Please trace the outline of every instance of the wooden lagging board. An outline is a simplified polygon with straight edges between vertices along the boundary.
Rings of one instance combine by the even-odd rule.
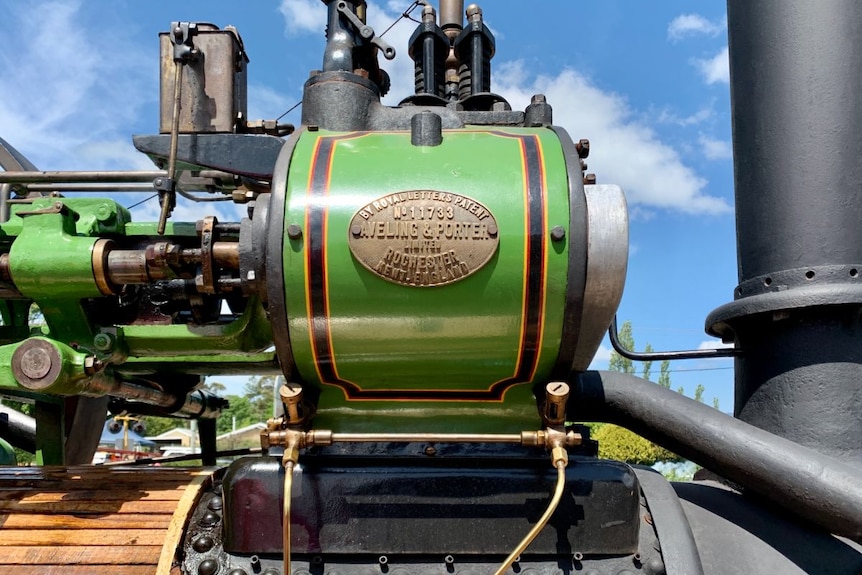
[[[202,491],[211,482],[212,470],[196,468],[157,468],[82,466],[62,467],[0,468],[0,573],[25,575],[179,575],[175,557],[189,513]]]

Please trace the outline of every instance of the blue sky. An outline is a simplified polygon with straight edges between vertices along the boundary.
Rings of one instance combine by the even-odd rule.
[[[546,93],[556,119],[575,139],[590,138],[592,151],[588,163],[600,183],[618,183],[626,192],[630,210],[630,254],[628,276],[619,317],[632,322],[638,349],[648,342],[657,350],[708,347],[719,343],[703,333],[704,318],[711,310],[728,301],[737,282],[735,254],[725,5],[723,1],[634,3],[621,1],[581,2],[493,0],[482,3],[487,21],[498,39],[491,88],[522,110],[533,93]],[[158,34],[176,19],[237,26],[249,54],[249,118],[276,118],[298,101],[308,72],[322,64],[324,5],[318,0],[230,1],[194,0],[21,2],[0,0],[0,36],[5,40],[0,60],[0,135],[44,170],[153,168],[131,145],[130,135],[158,132]],[[673,387],[684,386],[689,396],[700,382],[707,386],[706,399],[719,398],[723,411],[732,410],[733,376],[731,360],[715,359],[672,363]],[[405,45],[415,25],[403,20],[384,37],[400,52],[395,62],[382,64],[393,76],[393,90],[386,103],[398,102],[412,88],[412,68]],[[380,33],[409,5],[409,1],[369,2],[369,22]],[[137,220],[156,220],[158,205],[151,201],[132,211]],[[197,206],[180,203],[175,217],[194,221],[204,214]],[[605,341],[593,366],[606,368],[609,348]],[[220,219],[237,219],[234,211],[219,208]],[[120,201],[128,206],[139,197],[125,194]],[[230,390],[239,392],[242,383],[234,379]],[[298,123],[298,110],[285,118]]]

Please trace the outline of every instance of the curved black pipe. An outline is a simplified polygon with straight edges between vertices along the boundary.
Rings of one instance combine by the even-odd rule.
[[[568,418],[582,421],[601,421],[621,425],[668,449],[717,473],[829,532],[862,542],[862,483],[859,469],[755,427],[696,401],[635,376],[616,372],[587,372],[573,375],[570,382],[573,390],[568,406]]]
[[[36,447],[36,426],[35,419],[5,405],[0,405],[0,436],[14,446],[31,453],[35,453]]]

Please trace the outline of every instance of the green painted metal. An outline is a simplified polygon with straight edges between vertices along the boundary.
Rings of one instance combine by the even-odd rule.
[[[62,366],[56,381],[41,392],[60,395],[71,395],[80,393],[83,382],[88,378],[84,370],[84,362],[86,354],[79,352],[65,344],[45,337],[30,338],[39,339],[48,342],[57,350],[62,362]],[[12,357],[16,349],[28,339],[17,343],[0,346],[0,388],[11,388],[16,389],[20,387],[13,374],[12,367]]]
[[[28,204],[16,205],[8,222],[0,225],[3,236],[15,238],[9,250],[9,269],[16,287],[26,297],[36,302],[53,337],[66,341],[90,341],[94,331],[93,325],[81,306],[81,299],[102,297],[93,276],[92,261],[93,247],[102,234],[121,234],[126,223],[130,218],[126,210],[111,200],[92,198],[67,199],[39,198]]]
[[[304,230],[301,238],[284,238],[285,287],[292,350],[301,378],[321,388],[316,426],[339,430],[422,429],[426,431],[487,428],[515,430],[538,425],[531,383],[546,379],[558,355],[566,287],[568,255],[566,242],[552,245],[547,232],[555,226],[569,229],[568,185],[562,150],[555,133],[545,129],[473,130],[445,132],[442,146],[412,147],[409,132],[344,134],[321,131],[305,133],[295,148],[287,181],[285,226],[298,225]],[[474,274],[452,284],[433,287],[409,287],[386,281],[359,264],[348,249],[349,222],[357,211],[383,195],[415,190],[434,190],[467,196],[489,208],[499,226],[499,248],[488,264]],[[545,184],[542,266],[533,265],[528,278],[525,254],[529,240],[526,198],[528,171]],[[519,368],[528,313],[526,285],[544,272],[538,336],[539,355],[532,369]],[[311,210],[325,210],[325,308],[315,307],[313,299],[317,272],[309,262]],[[529,167],[523,151],[528,147],[538,153],[539,176],[535,157]],[[330,336],[325,344],[315,343],[323,325],[327,325]],[[489,391],[501,387],[508,388],[496,398]],[[322,179],[315,170],[331,170]],[[318,190],[320,181],[329,182],[324,191]]]
[[[17,457],[13,447],[7,442],[0,437],[0,466],[13,466],[17,465]]]

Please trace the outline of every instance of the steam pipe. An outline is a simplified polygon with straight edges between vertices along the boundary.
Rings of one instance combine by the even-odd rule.
[[[5,405],[0,405],[0,436],[14,446],[29,452],[34,453],[36,448],[36,424],[35,419]]]
[[[456,28],[459,32],[463,28],[464,12],[464,4],[463,0],[440,0],[440,11],[439,15],[440,27],[445,30],[449,28]]]
[[[573,375],[570,384],[573,390],[568,409],[570,419],[607,422],[621,425],[672,451],[717,473],[831,533],[862,542],[862,484],[859,480],[859,470],[836,459],[767,432],[684,396],[637,377],[623,373],[592,371]]]

